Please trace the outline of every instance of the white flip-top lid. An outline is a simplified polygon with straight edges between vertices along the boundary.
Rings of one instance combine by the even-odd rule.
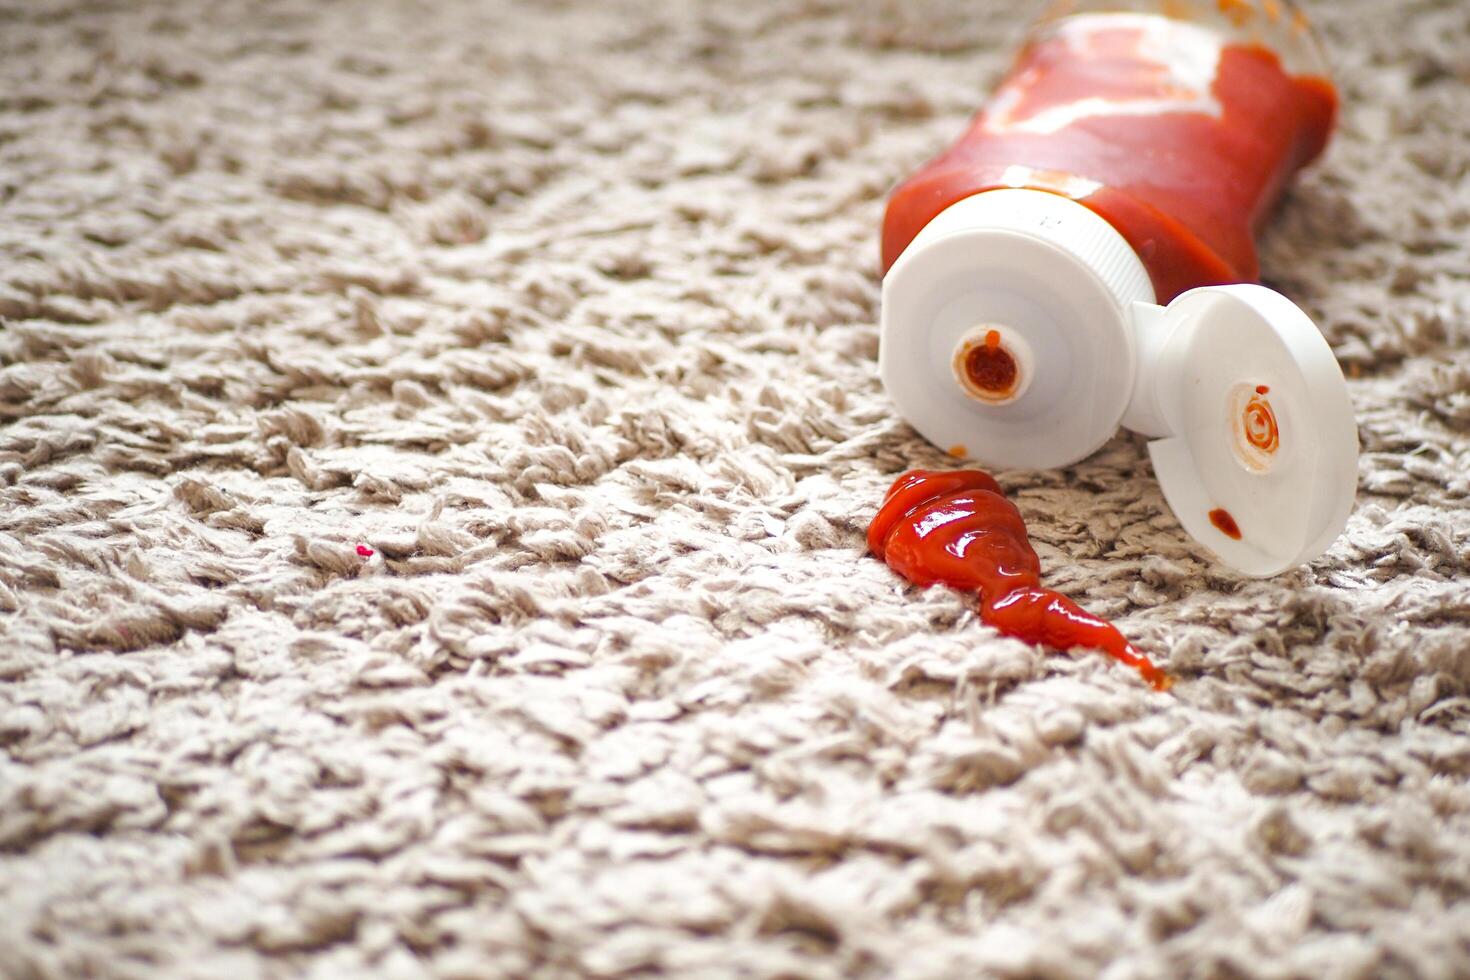
[[[1309,317],[1282,295],[1254,285],[1205,287],[1182,294],[1165,309],[1156,305],[1147,272],[1124,238],[1092,210],[1059,194],[1007,188],[975,195],[954,204],[925,227],[884,278],[880,370],[885,386],[905,418],[927,438],[952,454],[1004,469],[1061,467],[1083,459],[1113,436],[1120,424],[1151,437],[1149,451],[1164,496],[1185,530],[1231,567],[1252,576],[1270,576],[1321,555],[1342,530],[1356,494],[1357,437],[1352,408],[1341,371],[1328,344]]]
[[[1311,319],[1283,295],[1255,284],[1197,288],[1178,297],[1166,309],[1137,303],[1132,310],[1143,356],[1135,398],[1153,403],[1132,408],[1140,429],[1149,408],[1158,424],[1145,434],[1163,436],[1148,443],[1154,470],[1166,499],[1185,530],[1237,570],[1256,577],[1276,574],[1320,555],[1342,531],[1356,496],[1358,433],[1342,372],[1329,346]]]

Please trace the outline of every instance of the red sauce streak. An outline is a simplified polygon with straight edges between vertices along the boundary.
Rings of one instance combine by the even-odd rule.
[[[372,557],[375,553],[373,549],[365,545],[359,544],[356,549],[357,554],[361,557],[366,558]]]
[[[1269,387],[1263,384],[1264,385],[1258,385],[1255,389],[1256,393],[1260,395],[1264,395],[1268,394],[1270,390]]]
[[[976,470],[937,472],[915,470],[897,478],[868,530],[868,550],[914,584],[925,587],[941,583],[959,590],[979,593],[981,619],[1005,635],[1061,649],[1096,648],[1135,668],[1155,690],[1168,690],[1173,679],[1133,647],[1113,625],[1087,612],[1059,593],[1039,587],[1040,562],[1029,542],[1023,517],[990,475]]]
[[[1223,44],[1213,76],[1204,87],[1171,71],[1167,57],[1181,54],[1134,23],[1100,17],[1043,36],[1023,49],[1011,71],[959,141],[900,186],[890,198],[884,222],[882,258],[885,273],[926,223],[958,200],[986,190],[1019,186],[1071,196],[1107,220],[1140,253],[1161,304],[1192,287],[1257,280],[1259,268],[1253,236],[1297,170],[1321,155],[1338,113],[1336,91],[1324,77],[1289,75],[1274,52],[1255,44]]]
[[[1241,540],[1242,534],[1238,524],[1230,513],[1222,508],[1217,508],[1209,512],[1208,517],[1211,523],[1224,534],[1234,540]]]

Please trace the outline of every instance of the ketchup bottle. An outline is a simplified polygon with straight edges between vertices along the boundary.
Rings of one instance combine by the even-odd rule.
[[[1005,78],[958,141],[893,191],[884,220],[881,375],[899,410],[926,438],[954,454],[1006,469],[1071,465],[1101,447],[1121,425],[1151,438],[1148,449],[1161,490],[1183,527],[1226,563],[1249,575],[1272,575],[1321,554],[1342,531],[1355,498],[1358,443],[1352,409],[1340,368],[1314,322],[1286,297],[1258,285],[1254,235],[1295,173],[1324,152],[1338,104],[1304,15],[1283,0],[1123,0],[1116,2],[1063,2],[1037,23]]]

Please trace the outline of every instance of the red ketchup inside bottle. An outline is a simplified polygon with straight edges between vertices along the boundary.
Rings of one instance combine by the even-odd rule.
[[[1326,78],[1290,74],[1273,51],[1257,44],[1229,42],[1223,35],[1192,23],[1149,14],[1095,14],[1064,18],[1022,50],[1016,63],[962,138],[898,188],[888,203],[883,232],[884,273],[928,222],[958,200],[988,190],[1011,187],[1048,191],[1074,198],[1109,222],[1139,253],[1161,304],[1196,286],[1255,281],[1259,273],[1253,235],[1295,172],[1323,152],[1338,106],[1335,90]]]

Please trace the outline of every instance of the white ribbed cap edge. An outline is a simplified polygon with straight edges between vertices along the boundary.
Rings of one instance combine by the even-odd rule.
[[[1062,195],[1027,189],[998,189],[963,198],[930,221],[889,270],[883,285],[880,374],[900,412],[924,437],[943,448],[998,468],[1045,468],[1068,465],[1092,453],[1114,434],[1132,396],[1136,367],[1133,335],[1128,312],[1134,302],[1153,302],[1154,294],[1145,267],[1123,237],[1092,210]],[[1033,372],[1021,397],[1002,405],[977,400],[956,380],[952,364],[956,347],[976,327],[999,326],[1025,339]]]

